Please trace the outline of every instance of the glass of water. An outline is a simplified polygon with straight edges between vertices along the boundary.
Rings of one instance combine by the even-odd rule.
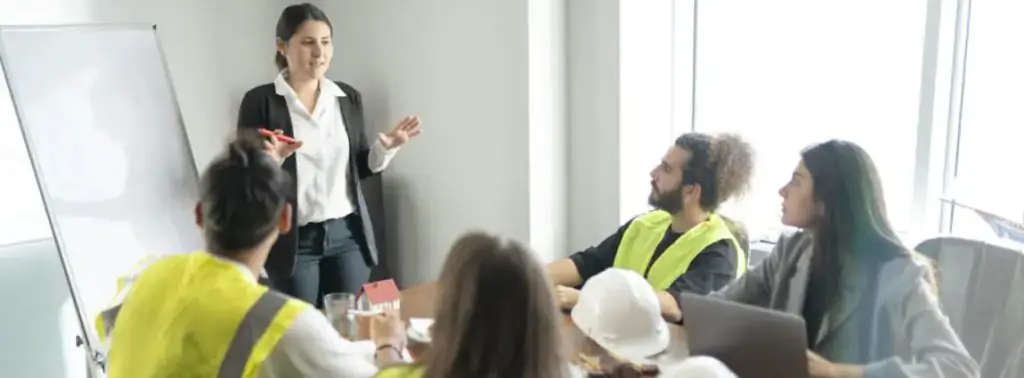
[[[350,340],[355,340],[359,333],[359,326],[357,320],[357,295],[350,293],[329,293],[324,296],[324,307],[326,315],[331,324],[339,333],[343,337]]]

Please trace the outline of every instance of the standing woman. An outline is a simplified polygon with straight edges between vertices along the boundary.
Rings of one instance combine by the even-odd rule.
[[[388,133],[381,133],[370,143],[364,132],[363,106],[360,92],[347,84],[324,78],[333,57],[332,25],[323,11],[308,3],[285,7],[278,21],[275,60],[280,72],[273,82],[253,88],[244,95],[239,112],[238,128],[264,128],[276,131],[300,141],[293,144],[273,143],[282,156],[293,155],[283,162],[283,168],[295,178],[295,198],[289,199],[295,209],[293,223],[299,225],[297,230],[281,236],[268,257],[266,268],[272,284],[276,289],[321,307],[323,293],[340,292],[355,293],[369,278],[371,268],[378,261],[373,229],[374,218],[379,218],[379,212],[368,209],[361,181],[382,172],[401,146],[420,133],[418,117],[405,117]]]

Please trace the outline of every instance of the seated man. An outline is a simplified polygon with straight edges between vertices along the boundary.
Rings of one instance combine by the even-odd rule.
[[[676,139],[656,168],[651,171],[652,187],[649,202],[655,210],[634,218],[598,245],[551,263],[547,269],[551,282],[558,287],[558,296],[563,309],[573,308],[579,295],[577,288],[591,277],[611,267],[631,270],[643,276],[658,293],[663,316],[672,322],[680,319],[679,307],[673,292],[692,292],[706,294],[721,288],[746,271],[746,255],[731,227],[732,223],[714,213],[720,204],[748,188],[753,167],[753,153],[751,147],[737,136],[729,134],[714,137],[700,133],[687,133]]]
[[[145,261],[138,272],[122,279],[114,306],[101,314],[97,326],[100,336],[109,340],[108,378],[184,377],[372,377],[379,369],[349,342],[341,338],[322,314],[306,303],[269,290],[256,281],[276,238],[291,229],[291,208],[286,199],[290,192],[290,178],[279,166],[283,156],[274,142],[263,142],[254,131],[232,142],[226,153],[213,161],[201,177],[200,200],[195,209],[196,222],[203,231],[206,250]],[[372,319],[371,337],[377,345],[377,365],[399,362],[405,342],[404,328],[397,315],[389,313]]]

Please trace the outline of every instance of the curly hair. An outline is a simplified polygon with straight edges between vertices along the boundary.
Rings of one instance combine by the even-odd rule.
[[[743,194],[749,188],[754,166],[754,152],[751,145],[735,134],[722,134],[714,136],[695,132],[682,135],[675,140],[675,145],[690,152],[691,157],[684,168],[683,184],[699,184],[702,190],[700,204],[706,211],[714,211],[725,201]]]

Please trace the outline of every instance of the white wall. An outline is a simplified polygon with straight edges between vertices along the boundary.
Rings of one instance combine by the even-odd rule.
[[[272,80],[275,70],[272,59],[274,50],[274,26],[281,7],[279,1],[263,0],[157,0],[141,1],[119,0],[0,0],[0,25],[44,24],[119,23],[156,23],[198,166],[202,168],[218,153],[235,125],[238,105],[243,93],[252,86]]]
[[[0,303],[4,303],[4,311],[0,311],[0,377],[84,377],[86,372],[85,355],[75,344],[75,336],[81,333],[75,309],[72,304],[55,246],[52,239],[47,239],[0,246]]]
[[[649,186],[646,172],[672,142],[670,93],[673,81],[665,79],[671,68],[671,2],[667,0],[634,4],[613,0],[524,0],[499,2],[404,0],[325,0],[313,2],[327,11],[334,24],[336,51],[331,76],[352,83],[364,93],[372,126],[383,132],[402,115],[419,114],[424,120],[425,134],[401,152],[384,178],[390,269],[404,286],[435,279],[452,240],[467,229],[479,228],[529,242],[542,260],[548,261],[597,243],[614,231],[622,221],[644,209]],[[632,172],[628,185],[621,182],[621,172]],[[636,57],[623,60],[624,48]]]
[[[569,180],[567,176],[568,148],[567,99],[566,4],[565,0],[528,0],[528,21],[529,109],[530,113],[528,145],[529,150],[530,244],[546,261],[561,257],[566,253],[568,237],[567,213],[570,207],[566,200]]]
[[[626,1],[616,0],[569,0],[567,25],[569,129],[569,252],[595,245],[610,235],[625,221],[648,209],[647,200],[650,190],[649,173],[676,137],[673,130],[673,70],[673,0]]]
[[[568,199],[569,209],[569,250],[577,250],[595,244],[615,231],[619,223],[619,184],[620,64],[619,60],[620,46],[620,0],[568,0],[567,36],[569,139]]]
[[[562,71],[557,36],[564,27],[563,7],[549,2],[455,0],[440,2],[434,0],[314,1],[329,14],[335,27],[335,56],[330,76],[351,83],[364,94],[370,126],[382,132],[404,115],[418,114],[424,122],[424,133],[400,153],[384,176],[384,185],[390,268],[403,286],[435,279],[451,244],[458,235],[470,229],[481,229],[531,243],[543,261],[565,255],[565,123],[560,98]]]
[[[279,1],[259,0],[158,0],[142,1],[120,0],[0,0],[0,25],[112,23],[156,23],[197,164],[201,169],[218,152],[234,127],[238,103],[245,90],[257,84],[271,80],[275,70],[272,62],[274,24],[281,7]],[[14,240],[48,239],[45,215],[40,216],[38,192],[6,184],[0,188],[0,196],[7,199],[13,190],[25,198],[18,203],[37,203],[23,211],[0,212],[0,291],[5,310],[0,322],[0,377],[84,377],[84,357],[72,342],[78,330],[57,255],[51,245],[9,246]],[[0,172],[18,171],[19,179],[32,183],[31,171],[4,166],[24,162],[24,148],[18,137],[17,125],[7,110],[1,110],[0,135],[15,136],[4,140],[3,148],[15,154],[0,160]],[[44,222],[44,224],[25,228],[42,232],[13,232],[12,222],[23,222]],[[111,283],[121,273],[111,271]]]

